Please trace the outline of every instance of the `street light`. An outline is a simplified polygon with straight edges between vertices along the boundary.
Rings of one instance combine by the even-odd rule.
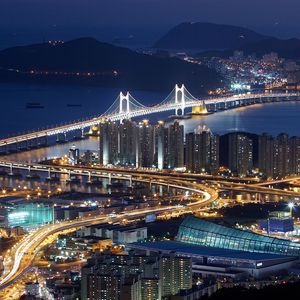
[[[290,215],[292,218],[292,211],[294,207],[294,203],[293,202],[289,202],[291,203],[288,203],[288,207],[290,208]]]

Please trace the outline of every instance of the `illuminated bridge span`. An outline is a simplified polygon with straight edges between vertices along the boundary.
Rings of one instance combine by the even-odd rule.
[[[180,88],[177,84],[172,91],[161,103],[153,106],[146,106],[132,97],[128,91],[125,95],[121,92],[117,98],[105,113],[96,117],[85,120],[63,125],[7,138],[0,140],[0,147],[5,147],[12,144],[27,143],[27,149],[29,141],[42,139],[50,136],[59,135],[66,136],[67,132],[79,130],[83,135],[85,129],[92,127],[108,119],[112,121],[121,121],[125,119],[174,110],[176,115],[184,115],[185,109],[195,107],[207,107],[211,111],[225,110],[232,108],[254,104],[286,100],[299,100],[299,93],[252,93],[215,98],[203,98],[201,99],[195,98],[182,84]]]
[[[126,170],[103,168],[92,168],[76,166],[63,166],[27,163],[8,161],[0,161],[0,167],[8,170],[7,176],[14,176],[20,173],[13,173],[17,171],[26,171],[29,179],[31,175],[36,176],[38,173],[47,175],[46,180],[52,180],[54,175],[66,175],[66,181],[71,182],[78,177],[84,177],[87,179],[86,183],[93,183],[93,179],[106,178],[108,179],[108,184],[112,184],[112,180],[121,180],[129,182],[129,187],[132,187],[133,181],[147,183],[155,185],[167,186],[169,188],[175,188],[197,192],[197,190],[193,190],[191,187],[187,188],[183,185],[178,183],[178,181],[182,182],[181,178],[166,176],[144,172],[136,173],[130,170]]]

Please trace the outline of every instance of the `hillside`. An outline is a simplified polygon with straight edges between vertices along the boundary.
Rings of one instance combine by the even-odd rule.
[[[208,89],[220,85],[221,79],[215,72],[205,67],[188,63],[178,59],[172,58],[161,58],[137,53],[128,49],[114,46],[109,44],[103,43],[91,38],[83,38],[56,44],[47,43],[11,48],[0,51],[0,81],[40,82],[88,84],[132,89],[170,90],[177,83],[184,83],[196,92],[204,92]]]
[[[198,57],[228,57],[232,55],[235,50],[239,50],[243,51],[245,55],[256,54],[257,57],[262,57],[262,56],[271,52],[275,52],[278,53],[279,57],[290,59],[300,59],[300,40],[295,38],[293,39],[283,40],[275,38],[271,38],[253,43],[248,44],[242,47],[230,50],[220,51],[206,51],[199,53]]]
[[[221,50],[238,48],[250,43],[259,41],[268,38],[268,37],[245,28],[236,26],[207,23],[196,22],[198,23],[183,23],[173,28],[159,40],[155,43],[154,47],[164,49],[177,49],[200,50]]]
[[[278,53],[280,57],[288,58],[293,59],[299,59],[300,57],[300,40],[295,38],[293,39],[284,40],[273,38],[272,39],[268,39],[264,40],[254,43],[252,43],[241,48],[241,50],[243,50],[245,54],[249,54],[256,53],[257,56],[261,56],[267,53],[274,52]]]

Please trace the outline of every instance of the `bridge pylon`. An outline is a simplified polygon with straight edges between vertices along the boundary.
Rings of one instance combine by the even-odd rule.
[[[180,88],[177,83],[175,86],[175,103],[181,103],[181,107],[176,109],[175,111],[175,115],[178,115],[178,111],[180,108],[183,116],[184,114],[186,100],[185,97],[185,87],[183,83]]]
[[[124,96],[123,92],[120,92],[119,97],[119,112],[120,114],[125,112],[125,113],[129,114],[130,112],[130,105],[129,92],[127,92]],[[123,111],[123,102],[125,99],[125,111]]]

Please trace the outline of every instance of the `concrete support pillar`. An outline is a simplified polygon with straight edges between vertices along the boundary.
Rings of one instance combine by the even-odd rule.
[[[88,172],[88,181],[86,182],[91,183],[92,182],[91,179],[91,172]]]
[[[9,175],[11,175],[12,177],[13,173],[13,166],[11,162],[10,164],[10,168],[9,166],[10,170]]]

